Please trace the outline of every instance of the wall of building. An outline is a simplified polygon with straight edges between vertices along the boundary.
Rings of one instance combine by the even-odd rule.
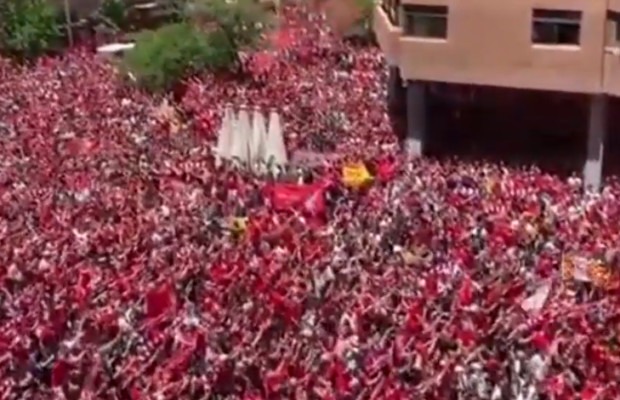
[[[608,5],[608,9],[612,10],[613,11],[620,12],[620,0],[607,0]]]
[[[400,38],[402,34],[402,29],[399,27],[391,24],[387,16],[381,7],[376,7],[373,19],[373,26],[378,43],[384,54],[388,63],[391,65],[399,65],[400,61]]]
[[[379,6],[376,11],[375,26],[380,45],[389,59],[396,59],[404,79],[416,79],[423,80],[576,92],[594,93],[602,90],[603,54],[607,5],[605,0],[511,0],[500,1],[493,0],[403,0],[403,3],[445,5],[449,7],[448,40],[406,37],[393,27]],[[582,10],[580,46],[559,46],[531,45],[532,8]]]
[[[604,89],[605,93],[616,96],[620,96],[620,55],[606,53],[604,56],[604,74],[603,79]]]
[[[103,1],[104,0],[67,0],[69,4],[70,8],[77,16],[82,17],[87,16],[95,11],[99,8]],[[64,7],[64,0],[50,0],[51,3],[61,8]]]

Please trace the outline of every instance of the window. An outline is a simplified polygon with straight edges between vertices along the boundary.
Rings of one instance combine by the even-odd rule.
[[[392,24],[398,26],[399,24],[399,18],[400,0],[382,0],[382,7],[388,16]]]
[[[448,7],[443,6],[403,5],[404,19],[404,32],[406,35],[426,38],[447,38],[448,19]]]
[[[616,12],[610,11],[607,17],[607,40],[606,44],[609,46],[613,46],[617,47],[620,46],[620,13]]]
[[[532,42],[536,44],[569,45],[579,45],[580,41],[581,11],[545,10],[547,9],[534,9],[532,21]]]

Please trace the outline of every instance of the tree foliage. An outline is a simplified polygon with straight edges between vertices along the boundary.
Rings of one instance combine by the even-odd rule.
[[[134,75],[141,86],[151,91],[171,89],[178,80],[203,70],[211,70],[228,69],[238,64],[240,50],[255,46],[260,42],[263,31],[268,25],[268,14],[255,0],[195,0],[182,2],[184,21],[165,26],[155,31],[149,31],[137,35],[135,48],[126,54],[124,61],[125,68]]]
[[[136,38],[136,45],[134,49],[126,53],[124,60],[125,69],[136,77],[137,83],[142,87],[150,91],[169,90],[180,80],[201,70],[225,68],[234,61],[234,55],[230,52],[228,47],[221,44],[221,35],[217,32],[207,34],[198,30],[190,24],[183,22],[165,26],[155,31],[148,31],[140,33]]]
[[[1,0],[0,5],[0,49],[8,54],[27,59],[31,59],[48,52],[58,49],[63,37],[57,11],[47,0]]]
[[[360,12],[360,17],[358,20],[345,35],[345,37],[356,39],[360,39],[365,42],[372,42],[375,40],[372,25],[372,19],[374,14],[375,0],[355,0],[355,4],[358,8]]]
[[[127,27],[129,18],[128,7],[124,0],[104,0],[98,12],[101,18],[105,20],[105,22],[112,25],[118,29],[126,29]]]
[[[372,19],[374,11],[375,1],[373,0],[355,0],[356,5],[360,9],[361,13],[361,17],[358,22],[368,31],[372,29]]]
[[[254,47],[259,43],[263,31],[269,27],[271,21],[269,15],[257,0],[194,0],[186,3],[186,16],[196,22],[204,26],[212,26],[221,31],[228,40],[230,47],[236,52],[244,48]]]

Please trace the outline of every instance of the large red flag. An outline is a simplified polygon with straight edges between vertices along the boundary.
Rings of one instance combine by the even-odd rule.
[[[280,211],[296,209],[305,211],[313,215],[318,215],[324,213],[326,209],[325,196],[325,191],[329,185],[324,182],[320,182],[312,184],[275,183],[269,188],[267,192],[271,200],[274,209]]]
[[[166,284],[161,286],[150,290],[146,295],[146,313],[149,318],[157,318],[175,306],[175,295],[170,285]]]

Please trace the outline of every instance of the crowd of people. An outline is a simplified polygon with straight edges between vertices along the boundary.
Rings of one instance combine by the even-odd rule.
[[[27,68],[0,61],[0,399],[430,399],[608,400],[620,398],[620,318],[616,283],[620,185],[610,181],[600,193],[583,193],[580,178],[561,179],[532,168],[512,169],[491,163],[402,157],[386,111],[386,66],[377,48],[350,46],[329,34],[318,15],[287,8],[280,28],[292,39],[285,48],[273,50],[269,69],[243,78],[206,75],[190,82],[179,105],[181,126],[174,128],[156,112],[161,100],[125,85],[113,66],[80,49]],[[297,150],[331,155],[322,163],[292,165],[279,176],[257,176],[235,165],[215,166],[212,149],[225,103],[279,110],[290,156]],[[265,188],[280,181],[329,182],[324,208],[276,210]],[[350,188],[341,181],[341,166],[362,161],[376,178],[361,187]]]

